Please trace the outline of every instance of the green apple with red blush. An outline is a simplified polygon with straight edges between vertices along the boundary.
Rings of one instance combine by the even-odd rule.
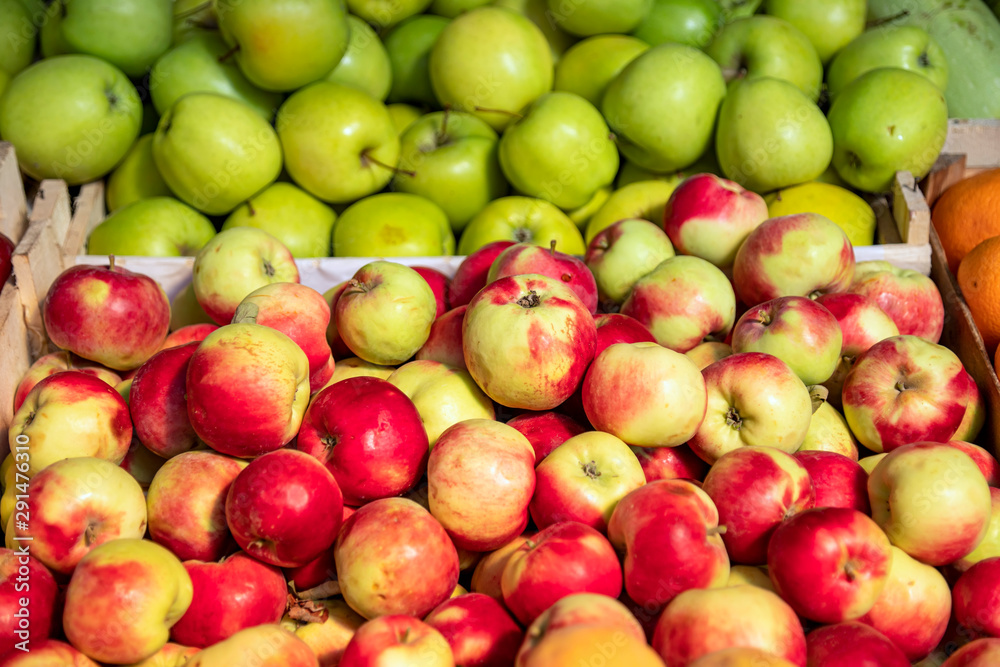
[[[589,244],[583,261],[594,275],[600,302],[621,305],[637,281],[654,270],[659,264],[675,255],[674,247],[667,236],[659,226],[645,219],[627,218],[617,222],[599,232]]]

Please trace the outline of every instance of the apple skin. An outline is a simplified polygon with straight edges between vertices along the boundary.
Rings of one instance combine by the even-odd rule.
[[[662,479],[684,479],[702,482],[709,469],[709,465],[701,459],[685,444],[674,447],[648,448],[644,447],[630,447],[639,461],[647,483]]]
[[[431,288],[435,296],[437,307],[435,318],[438,318],[451,308],[447,298],[450,278],[439,270],[423,266],[413,266],[412,269],[422,276]]]
[[[526,531],[494,550],[485,553],[474,568],[470,584],[470,591],[485,594],[498,601],[503,602],[501,586],[502,573],[511,554],[533,535],[534,531]]]
[[[873,299],[864,295],[850,292],[823,294],[815,298],[815,302],[829,310],[836,318],[842,332],[842,343],[841,356],[854,358],[866,351],[874,344],[888,337],[899,335],[899,331],[894,321],[878,305]]]
[[[345,601],[357,612],[366,619],[395,614],[409,614],[422,618],[451,595],[458,581],[460,564],[456,548],[439,522],[423,508],[413,501],[403,498],[386,498],[366,504],[349,517],[342,527],[334,548],[337,575]],[[386,524],[395,526],[394,531],[385,531]]]
[[[357,200],[342,211],[332,231],[332,256],[337,257],[405,257],[449,256],[454,254],[456,240],[446,213],[437,203],[426,197],[416,194],[389,191],[374,193]]]
[[[902,445],[919,441],[947,442],[962,423],[967,407],[970,378],[957,355],[948,349],[912,335],[899,335],[882,340],[857,358],[844,381],[842,399],[845,419],[860,443],[874,452],[889,452]]]
[[[768,571],[776,590],[801,616],[822,623],[836,623],[859,618],[871,609],[886,585],[892,554],[889,540],[876,522],[856,510],[844,508],[816,508],[801,513],[781,524],[773,534],[768,547]]]
[[[659,344],[681,353],[685,353],[707,339],[720,340],[726,338],[733,326],[736,316],[736,299],[732,285],[724,272],[706,260],[694,256],[679,255],[665,260],[652,271],[636,281],[621,307],[621,313],[633,317],[649,328]]]
[[[15,391],[13,411],[17,412],[30,392],[39,381],[46,377],[62,371],[73,370],[94,376],[105,381],[110,386],[115,386],[123,380],[119,374],[101,365],[83,359],[65,350],[60,350],[40,357],[30,366],[28,370],[20,380]]]
[[[585,427],[569,416],[558,412],[545,411],[543,412],[525,412],[508,420],[506,424],[514,428],[527,438],[535,453],[535,459],[539,464],[555,449],[571,438],[587,431]]]
[[[1000,486],[1000,462],[988,451],[982,447],[968,442],[957,440],[952,440],[944,444],[958,449],[970,456],[980,469],[987,482],[990,487],[996,487]]]
[[[772,354],[786,363],[807,386],[823,383],[832,376],[842,356],[842,331],[835,316],[823,306],[812,299],[800,296],[786,296],[772,299],[752,307],[743,314],[733,328],[731,341],[733,353],[754,352]]]
[[[285,609],[287,596],[285,577],[279,569],[259,561],[241,550],[217,562],[209,562],[194,560],[184,561],[184,567],[192,580],[194,593],[190,608],[171,629],[171,640],[182,645],[204,648],[222,641],[247,628],[268,623],[278,623]]]
[[[583,39],[569,47],[556,62],[553,90],[576,93],[599,108],[608,85],[613,81],[625,66],[650,47],[644,40],[632,36],[617,34],[603,34]]]
[[[706,341],[687,351],[685,354],[696,363],[701,371],[713,363],[732,355],[734,352],[731,345],[722,342],[712,341]]]
[[[691,664],[698,658],[735,646],[758,648],[785,659],[790,663],[801,666],[806,664],[806,641],[801,623],[790,606],[775,594],[755,586],[742,585],[733,587],[688,590],[677,596],[666,608],[657,622],[651,644],[663,659],[666,667],[678,667]]]
[[[447,311],[437,317],[432,325],[427,340],[414,356],[415,360],[424,360],[435,361],[459,369],[466,370],[465,363],[462,336],[462,328],[467,305],[462,305]]]
[[[494,261],[487,275],[487,284],[504,277],[528,274],[540,274],[561,281],[568,286],[592,314],[596,313],[598,297],[595,278],[586,264],[578,258],[556,250],[556,245],[553,241],[548,250],[531,243],[519,243],[504,250]]]
[[[366,621],[352,610],[341,598],[328,598],[313,602],[295,602],[286,613],[280,624],[282,628],[291,632],[308,645],[321,665],[337,665],[353,635]],[[316,609],[313,605],[318,605],[318,610],[309,612],[309,608]],[[306,615],[300,616],[296,612],[306,611]]]
[[[939,342],[943,327],[945,311],[940,292],[931,278],[911,269],[902,269],[882,260],[857,262],[853,280],[848,291],[870,297],[893,319],[901,335],[915,335],[934,343]]]
[[[156,353],[139,368],[133,379],[129,396],[129,407],[134,427],[134,434],[144,446],[162,458],[170,458],[193,448],[197,443],[197,436],[188,417],[186,397],[186,376],[189,362],[200,342],[191,342]]]
[[[508,542],[524,530],[528,520],[528,507],[535,488],[535,453],[529,441],[515,429],[500,422],[482,419],[470,419],[453,425],[444,431],[431,452],[428,462],[429,505],[431,513],[444,527],[457,547],[474,551],[490,551]]]
[[[716,505],[720,524],[727,527],[722,536],[731,561],[743,564],[761,565],[767,562],[768,544],[773,533],[780,523],[814,506],[813,489],[807,469],[792,456],[780,450],[769,447],[738,448],[724,455],[712,465],[701,487]]]
[[[101,666],[67,643],[56,639],[47,639],[43,638],[30,644],[30,652],[13,651],[2,656],[4,667],[99,667]]]
[[[517,663],[518,667],[574,667],[578,665],[589,665],[591,661],[611,667],[663,667],[663,662],[645,642],[614,626],[599,625],[574,625],[547,632],[539,643]]]
[[[385,615],[367,622],[358,629],[346,647],[339,663],[340,667],[381,667],[385,665],[420,665],[424,667],[454,667],[455,663],[450,646],[445,638],[439,631],[413,616],[405,615]]]
[[[517,242],[529,242],[548,247],[555,240],[563,253],[582,255],[586,252],[586,244],[576,222],[565,212],[546,200],[516,195],[510,195],[491,201],[472,218],[460,236],[457,249],[459,255],[469,255],[481,247],[498,240],[513,240]]]
[[[806,638],[808,664],[818,667],[883,667],[908,667],[910,663],[905,654],[886,636],[872,627],[856,621],[847,621],[818,628],[809,633]]]
[[[620,313],[604,313],[595,316],[595,323],[597,327],[597,344],[595,350],[595,358],[608,347],[617,343],[652,343],[656,342],[654,337],[647,327],[634,318]]]
[[[693,362],[684,355],[657,344],[658,343],[620,343],[609,346],[596,358],[587,372],[582,389],[583,404],[587,417],[596,429],[614,435],[630,445],[648,447],[676,446],[685,443],[698,431],[705,414],[706,388],[704,379]]]
[[[192,582],[180,560],[165,548],[150,541],[137,539],[118,539],[104,543],[88,553],[78,564],[67,588],[63,617],[64,632],[70,643],[94,659],[115,664],[124,664],[137,662],[153,654],[166,644],[170,630],[189,608],[192,602]]]
[[[624,584],[630,598],[650,614],[656,613],[681,592],[694,588],[708,588],[724,586],[728,580],[730,562],[719,530],[718,512],[708,495],[691,482],[679,480],[659,480],[645,485],[626,495],[617,505],[609,523],[608,536],[613,546],[624,555]],[[673,527],[670,531],[662,531],[663,521],[669,521]],[[670,571],[672,576],[667,579],[661,573]]]
[[[176,456],[167,461],[154,476],[147,493],[147,505],[149,533],[152,540],[165,546],[183,560],[215,561],[223,557],[233,544],[225,517],[225,499],[233,480],[248,463],[209,450],[187,452]]]
[[[213,323],[197,323],[183,326],[170,333],[164,341],[159,351],[193,342],[200,342],[210,333],[220,327]]]
[[[973,564],[985,559],[1000,556],[1000,488],[990,487],[992,506],[992,511],[986,535],[972,552],[955,562],[952,566],[956,571],[961,572],[966,570]]]
[[[463,342],[466,366],[472,377],[489,397],[506,407],[540,411],[554,408],[570,397],[579,385],[593,357],[596,340],[596,327],[592,314],[571,289],[557,280],[536,273],[502,278],[485,286],[470,303],[463,322]]]
[[[419,414],[413,403],[402,391],[385,380],[372,377],[353,377],[328,386],[314,397],[307,411],[297,437],[297,448],[323,462],[336,480],[347,505],[360,505],[373,500],[399,495],[411,489],[423,475],[427,465],[428,439]]]
[[[753,230],[737,253],[733,269],[733,278],[737,295],[743,303],[753,306],[781,296],[815,296],[819,294],[846,291],[851,285],[855,269],[855,258],[853,248],[845,232],[835,223],[824,216],[814,213],[805,213],[770,218]],[[807,271],[802,268],[807,265],[811,268]]]
[[[443,602],[425,618],[424,622],[442,634],[450,646],[456,664],[480,667],[510,667],[524,635],[523,631],[500,602],[482,593],[467,593]]]
[[[868,474],[857,462],[839,453],[827,451],[800,451],[794,453],[794,457],[807,471],[812,485],[815,507],[838,507],[854,509],[864,514],[870,514],[871,509],[867,488]]]
[[[700,173],[687,178],[673,191],[664,208],[663,228],[678,253],[698,256],[723,269],[731,268],[739,248],[751,232],[768,218],[767,204],[759,194],[746,189],[734,182],[709,173]]]
[[[858,620],[877,629],[891,640],[912,661],[921,660],[933,651],[941,642],[946,633],[952,613],[952,594],[946,579],[937,569],[913,559],[897,547],[893,546],[888,578],[886,584],[871,610]]]
[[[113,265],[109,266],[76,265],[63,271],[50,286],[42,306],[42,312],[46,332],[53,343],[82,357],[116,370],[133,370],[158,350],[167,334],[170,318],[170,304],[162,288],[152,278]]]
[[[808,389],[789,367],[777,357],[762,353],[748,352],[729,356],[708,366],[702,371],[708,396],[706,414],[697,431],[687,444],[701,459],[711,464],[730,451],[743,447],[767,446],[777,448],[787,453],[794,453],[804,441],[812,419],[812,403]]]
[[[600,301],[607,308],[607,304],[619,305],[623,303],[636,282],[653,271],[663,261],[676,255],[675,250],[669,239],[657,224],[641,218],[628,218],[617,221],[601,230],[589,241],[584,261],[594,276]]]
[[[27,641],[33,652],[38,650],[38,646],[58,626],[59,610],[58,586],[51,572],[38,560],[28,553],[34,547],[18,545],[15,549],[0,548],[0,656],[14,649],[15,644]]]
[[[306,643],[275,623],[268,623],[242,629],[231,636],[195,654],[183,667],[227,667],[231,665],[253,664],[257,667],[318,667],[319,663],[313,651]]]
[[[966,644],[950,655],[940,667],[988,667],[1000,659],[1000,638],[980,638]]]
[[[225,504],[227,524],[236,541],[244,551],[263,562],[281,567],[297,567],[310,562],[332,546],[341,527],[343,496],[334,477],[322,462],[307,453],[295,450],[282,449],[259,456],[237,475],[230,487]]]
[[[506,249],[515,244],[512,240],[497,240],[489,243],[477,249],[466,256],[459,265],[449,283],[447,292],[448,302],[452,308],[463,305],[467,305],[472,299],[486,284],[489,271],[496,258]]]
[[[814,410],[806,437],[798,451],[829,451],[841,454],[853,460],[858,461],[858,444],[843,415],[828,401],[824,401]]]

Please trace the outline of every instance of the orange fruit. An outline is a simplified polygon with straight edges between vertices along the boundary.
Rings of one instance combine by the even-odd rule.
[[[960,181],[946,190],[935,203],[932,213],[933,223],[946,254],[950,270],[954,273],[963,257],[982,241],[1000,234],[1000,169],[992,169]]]
[[[992,355],[1000,343],[1000,236],[994,236],[983,241],[975,246],[960,262],[957,273],[958,283],[988,350]]]

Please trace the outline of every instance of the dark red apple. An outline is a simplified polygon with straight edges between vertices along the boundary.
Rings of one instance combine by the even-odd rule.
[[[849,621],[817,628],[806,636],[807,664],[811,667],[908,667],[911,663],[904,653],[887,637],[870,626],[854,621]]]
[[[867,486],[868,474],[859,464],[846,456],[835,452],[823,451],[800,451],[793,455],[807,470],[813,487],[814,507],[837,507],[850,508],[870,515],[871,509]]]
[[[630,316],[618,313],[608,313],[595,316],[595,323],[597,327],[597,344],[595,352],[595,358],[606,348],[613,344],[620,343],[657,342],[647,327],[638,320]]]
[[[548,250],[533,243],[518,243],[504,250],[494,261],[487,275],[487,283],[505,277],[528,274],[544,275],[562,282],[572,290],[591,313],[597,313],[598,293],[596,281],[593,274],[582,259],[556,250],[556,244],[554,240]]]
[[[487,283],[487,276],[494,261],[504,250],[513,245],[513,241],[502,240],[489,243],[470,254],[459,265],[449,284],[448,291],[448,301],[452,308],[462,305],[467,305],[472,299]]]
[[[638,447],[631,447],[642,467],[647,483],[662,479],[684,479],[702,481],[709,470],[709,465],[700,458],[686,445],[680,445],[676,447],[660,447],[656,448]]]
[[[15,549],[0,548],[0,657],[19,643],[33,648],[39,642],[49,637],[59,617],[57,612],[58,586],[51,572],[39,561],[30,555],[30,542],[20,542]]]
[[[413,266],[412,269],[422,276],[431,288],[435,296],[437,305],[437,309],[435,317],[439,317],[451,308],[448,301],[448,294],[449,278],[439,270],[424,266]]]
[[[455,663],[464,667],[511,667],[525,633],[500,602],[489,596],[481,593],[467,593],[450,599],[442,603],[423,620],[443,635],[451,647]]]
[[[535,452],[536,464],[544,459],[549,453],[570,438],[588,430],[570,416],[560,413],[549,411],[541,412],[525,412],[510,419],[507,424],[522,433],[531,444]]]
[[[467,305],[463,305],[452,309],[437,317],[432,326],[427,340],[414,356],[418,360],[433,360],[460,369],[465,369],[465,362],[462,341],[462,328]]]
[[[164,458],[170,458],[193,448],[199,441],[188,416],[186,396],[186,375],[190,359],[200,343],[191,342],[175,347],[169,348],[155,354],[140,367],[132,381],[129,397],[129,407],[136,435],[142,444],[155,454]]]
[[[0,289],[6,283],[12,272],[12,256],[15,248],[15,244],[10,238],[3,234],[0,234]]]
[[[182,345],[188,343],[202,341],[209,334],[220,327],[213,323],[198,323],[181,327],[169,334],[162,345],[161,350]]]

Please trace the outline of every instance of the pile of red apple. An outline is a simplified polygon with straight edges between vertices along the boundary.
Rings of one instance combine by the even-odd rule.
[[[945,313],[932,280],[878,261],[858,263],[843,231],[821,215],[768,217],[762,198],[716,176],[698,175],[682,183],[667,205],[663,228],[644,220],[621,220],[593,239],[584,259],[530,244],[498,241],[465,258],[455,275],[374,260],[325,295],[300,284],[291,254],[266,233],[246,227],[223,231],[197,256],[193,292],[213,322],[169,331],[170,304],[156,281],[113,265],[70,267],[52,285],[42,309],[47,333],[60,350],[39,359],[18,386],[1,509],[7,547],[0,555],[0,665],[535,667],[785,665],[817,667],[920,664],[952,667],[1000,663],[1000,488],[1000,463],[974,442],[987,414],[980,391],[955,354],[939,344]]]

